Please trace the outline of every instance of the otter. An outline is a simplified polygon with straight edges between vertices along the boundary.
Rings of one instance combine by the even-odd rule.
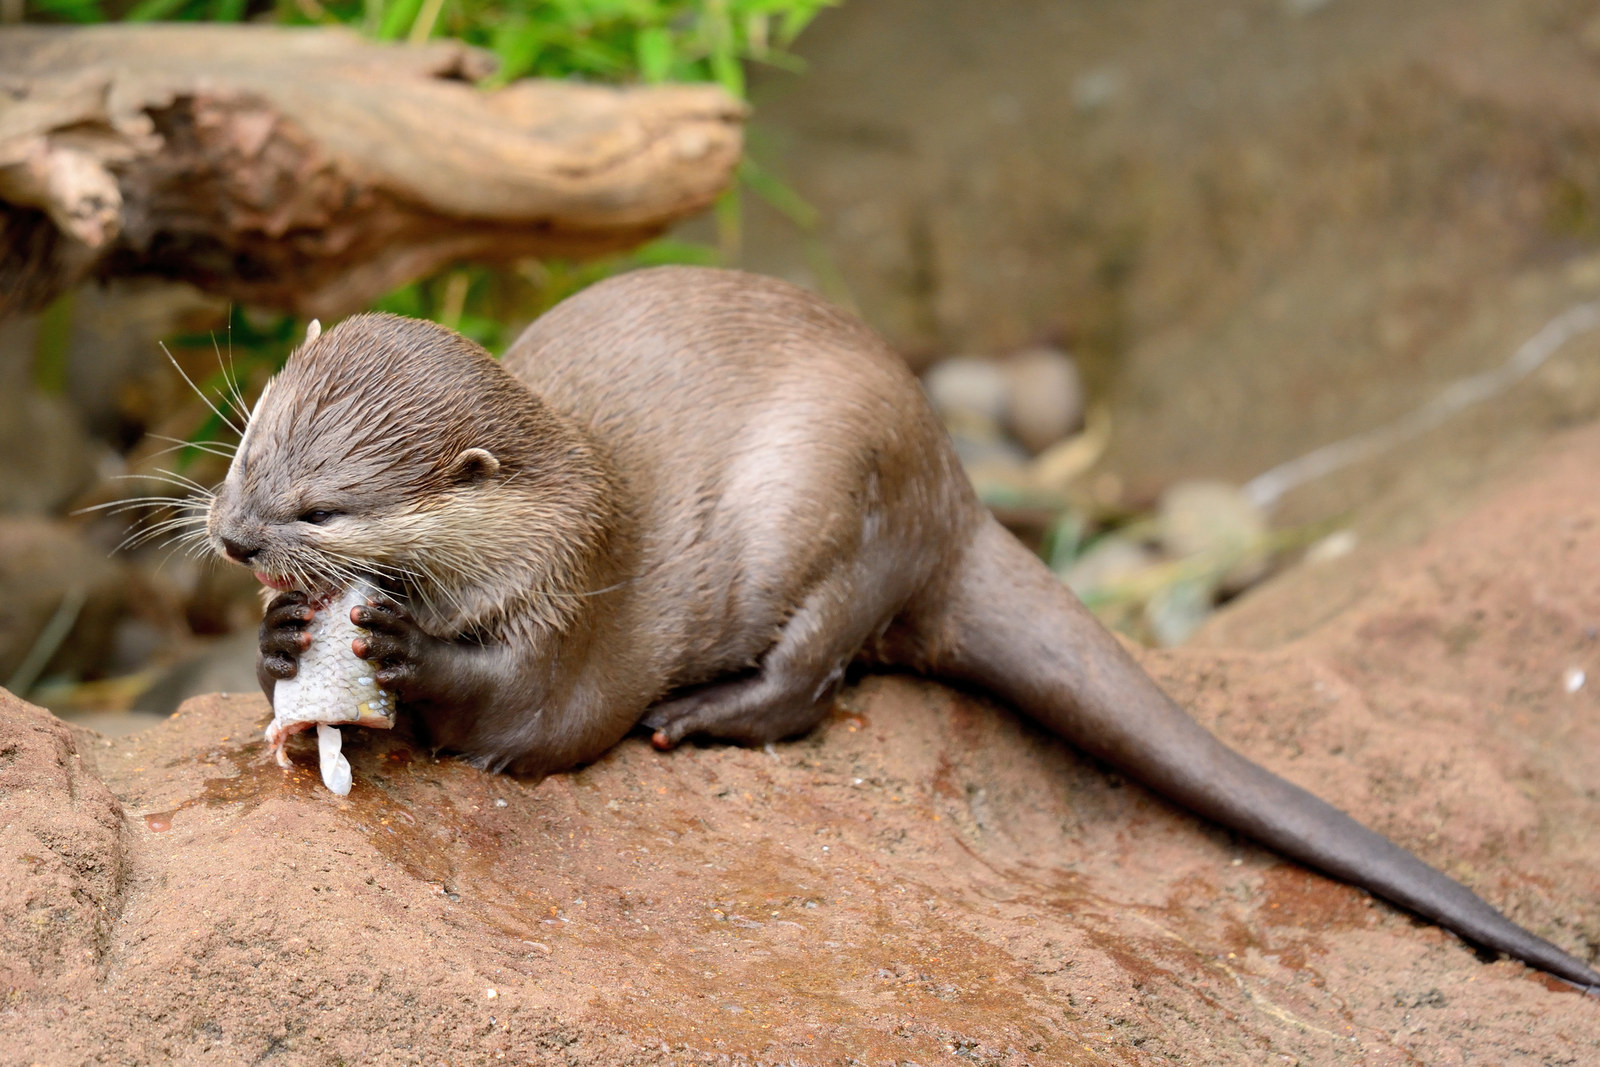
[[[662,750],[695,736],[755,745],[802,734],[820,721],[851,664],[906,669],[991,692],[1066,740],[1191,811],[1440,924],[1483,948],[1503,952],[1584,988],[1600,987],[1600,972],[1513,923],[1458,882],[1309,793],[1233,752],[1180,709],[1033,553],[1001,526],[974,495],[943,429],[902,360],[866,326],[798,287],[745,273],[673,266],[620,275],[565,300],[533,323],[500,359],[441,325],[380,314],[355,315],[320,336],[313,330],[258,400],[206,520],[211,545],[276,591],[263,618],[257,676],[270,701],[276,681],[294,676],[314,592],[372,579],[386,594],[350,611],[367,633],[351,646],[435,744],[489,770],[538,775],[589,762],[641,724]]]

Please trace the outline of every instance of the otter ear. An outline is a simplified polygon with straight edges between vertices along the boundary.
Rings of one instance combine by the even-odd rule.
[[[304,343],[308,344],[316,340],[322,332],[322,328],[319,320],[314,318],[308,324],[306,331]]]
[[[501,467],[498,459],[487,450],[475,447],[463,450],[452,461],[448,470],[448,475],[452,481],[463,484],[476,484],[487,480],[495,475]]]

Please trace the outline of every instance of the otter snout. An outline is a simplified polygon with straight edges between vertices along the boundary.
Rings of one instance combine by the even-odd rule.
[[[225,482],[218,490],[208,517],[208,532],[213,550],[219,555],[241,565],[250,565],[263,551],[266,541],[265,532],[259,523],[251,522],[237,504],[235,497]]]
[[[213,521],[211,528],[211,543],[214,551],[234,563],[249,566],[260,562],[259,558],[267,545],[262,531],[249,529],[249,525],[241,522],[229,523],[218,523]]]
[[[241,564],[248,564],[260,551],[261,546],[257,544],[247,544],[223,534],[220,539],[225,555],[232,560]]]

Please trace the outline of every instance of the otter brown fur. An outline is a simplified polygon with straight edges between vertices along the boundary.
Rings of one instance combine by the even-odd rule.
[[[208,520],[214,547],[284,591],[340,584],[357,574],[377,577],[394,599],[352,612],[372,635],[354,646],[437,744],[488,768],[540,774],[593,759],[642,722],[665,748],[693,734],[759,744],[809,730],[852,662],[908,668],[991,690],[1060,735],[1190,809],[1308,864],[1580,985],[1600,986],[1600,973],[1512,923],[1465,888],[1313,796],[1234,753],[1178,709],[1055,577],[980,506],[940,425],[902,361],[863,325],[798,288],[747,274],[664,267],[617,277],[563,302],[532,325],[498,363],[474,344],[435,324],[378,315],[357,316],[301,346],[258,404]],[[287,591],[267,607],[258,672],[269,699],[276,679],[292,676],[309,612],[303,592]]]

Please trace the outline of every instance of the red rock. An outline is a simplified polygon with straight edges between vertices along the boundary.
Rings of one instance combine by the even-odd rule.
[[[1512,961],[1485,963],[1453,936],[1202,824],[984,703],[914,679],[878,678],[847,691],[833,717],[810,737],[766,751],[690,746],[665,755],[632,738],[591,768],[537,782],[487,775],[385,733],[349,731],[356,788],[343,800],[319,787],[310,744],[296,743],[297,774],[272,767],[258,738],[269,715],[259,697],[199,698],[161,727],[92,750],[128,817],[119,831],[113,802],[72,756],[71,734],[13,700],[0,707],[0,750],[22,741],[3,769],[8,832],[76,842],[45,883],[10,845],[0,866],[8,973],[29,972],[0,1013],[0,1060],[133,1063],[254,1060],[272,1053],[284,1063],[555,1062],[570,1064],[761,1062],[1074,1063],[1526,1063],[1600,1060],[1600,1005]],[[1565,671],[1600,678],[1600,499],[1594,491],[1600,427],[1572,435],[1417,543],[1377,559],[1357,553],[1333,603],[1266,591],[1228,614],[1246,635],[1299,630],[1292,644],[1151,654],[1145,662],[1200,718],[1253,757],[1330,798],[1473,886],[1528,927],[1585,956],[1600,939],[1600,761],[1596,685],[1566,692]],[[55,895],[48,944],[18,928],[20,887],[39,884]],[[1285,588],[1320,589],[1310,572],[1284,577]]]

